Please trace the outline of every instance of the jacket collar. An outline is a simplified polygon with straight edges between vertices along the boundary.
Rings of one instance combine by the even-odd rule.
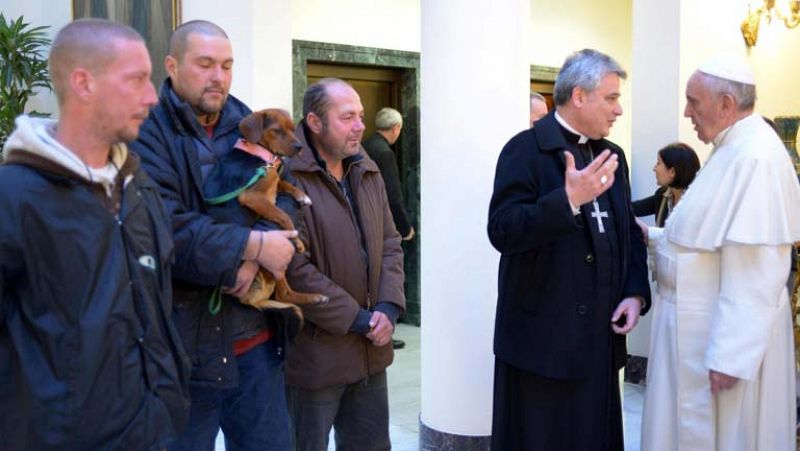
[[[321,157],[309,138],[310,131],[307,127],[303,119],[296,127],[296,135],[303,145],[303,150],[297,155],[291,158],[291,169],[295,171],[308,172],[327,172],[325,160]],[[345,170],[349,169],[359,168],[367,172],[380,172],[374,161],[367,157],[364,148],[360,145],[358,154],[344,160]]]
[[[578,143],[580,136],[568,130],[561,125],[555,117],[555,111],[551,111],[548,115],[536,122],[533,131],[535,132],[537,141],[539,148],[542,152],[551,152],[562,151]],[[615,152],[617,146],[604,138],[597,140],[588,139],[594,149],[609,149]]]

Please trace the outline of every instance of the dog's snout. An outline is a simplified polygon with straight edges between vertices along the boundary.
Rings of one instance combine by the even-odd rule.
[[[299,142],[294,142],[292,145],[293,150],[297,152],[301,151],[303,147],[301,143]]]

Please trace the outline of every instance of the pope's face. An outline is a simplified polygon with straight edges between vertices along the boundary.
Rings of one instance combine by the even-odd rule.
[[[699,139],[705,143],[709,143],[725,128],[721,113],[722,111],[722,97],[713,94],[703,82],[702,74],[695,72],[690,78],[687,84],[686,95],[687,102],[684,113],[685,117],[690,118]]]

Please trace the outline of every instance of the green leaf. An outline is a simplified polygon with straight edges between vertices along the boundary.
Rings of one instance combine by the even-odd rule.
[[[48,73],[47,62],[43,55],[51,43],[47,34],[48,26],[34,26],[25,22],[23,15],[16,19],[8,19],[0,12],[0,79],[3,83],[0,87],[0,149],[14,127],[14,119],[23,112],[28,99],[40,89],[52,90],[52,83]]]

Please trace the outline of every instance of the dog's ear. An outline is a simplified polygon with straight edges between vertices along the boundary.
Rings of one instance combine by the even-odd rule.
[[[240,121],[239,125],[239,129],[245,140],[251,143],[256,143],[260,142],[263,131],[265,127],[262,117],[267,115],[257,113],[251,113]]]

